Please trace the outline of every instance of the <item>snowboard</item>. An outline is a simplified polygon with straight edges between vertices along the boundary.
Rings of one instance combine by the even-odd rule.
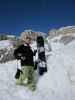
[[[37,64],[39,75],[43,75],[46,71],[47,73],[47,66],[45,53],[44,40],[43,36],[38,36],[37,39],[37,46],[38,58],[38,63]]]

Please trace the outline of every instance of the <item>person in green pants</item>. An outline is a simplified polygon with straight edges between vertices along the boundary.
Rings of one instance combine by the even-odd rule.
[[[35,90],[36,86],[34,79],[34,63],[33,56],[35,56],[35,55],[37,51],[38,50],[34,50],[34,53],[32,50],[30,46],[31,41],[31,37],[28,35],[30,34],[24,33],[21,35],[21,39],[23,42],[23,44],[22,44],[17,48],[14,50],[14,54],[15,58],[21,61],[21,71],[19,72],[20,76],[17,78],[16,79],[16,84],[19,85],[23,85],[28,86],[29,89],[34,90]]]

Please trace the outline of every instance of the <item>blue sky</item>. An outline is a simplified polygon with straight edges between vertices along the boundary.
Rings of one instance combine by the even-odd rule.
[[[64,26],[71,25],[75,25],[75,1],[73,0],[0,0],[0,33],[3,34],[1,33],[12,34],[19,35],[20,33],[26,29],[31,29],[35,31],[40,31],[45,32],[47,33],[50,29],[54,28],[58,28]]]

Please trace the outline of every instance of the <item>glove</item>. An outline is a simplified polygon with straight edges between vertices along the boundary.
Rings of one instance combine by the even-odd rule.
[[[15,75],[15,78],[18,79],[19,79],[20,75],[20,73],[21,73],[23,72],[19,69],[17,69],[17,71]]]

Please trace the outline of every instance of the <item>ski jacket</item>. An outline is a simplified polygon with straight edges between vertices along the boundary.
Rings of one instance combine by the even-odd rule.
[[[25,65],[28,66],[26,65],[30,66],[34,66],[33,56],[35,56],[35,52],[33,52],[28,44],[24,44],[20,45],[17,49],[14,50],[14,54],[15,58],[21,60],[21,65],[23,66]]]

